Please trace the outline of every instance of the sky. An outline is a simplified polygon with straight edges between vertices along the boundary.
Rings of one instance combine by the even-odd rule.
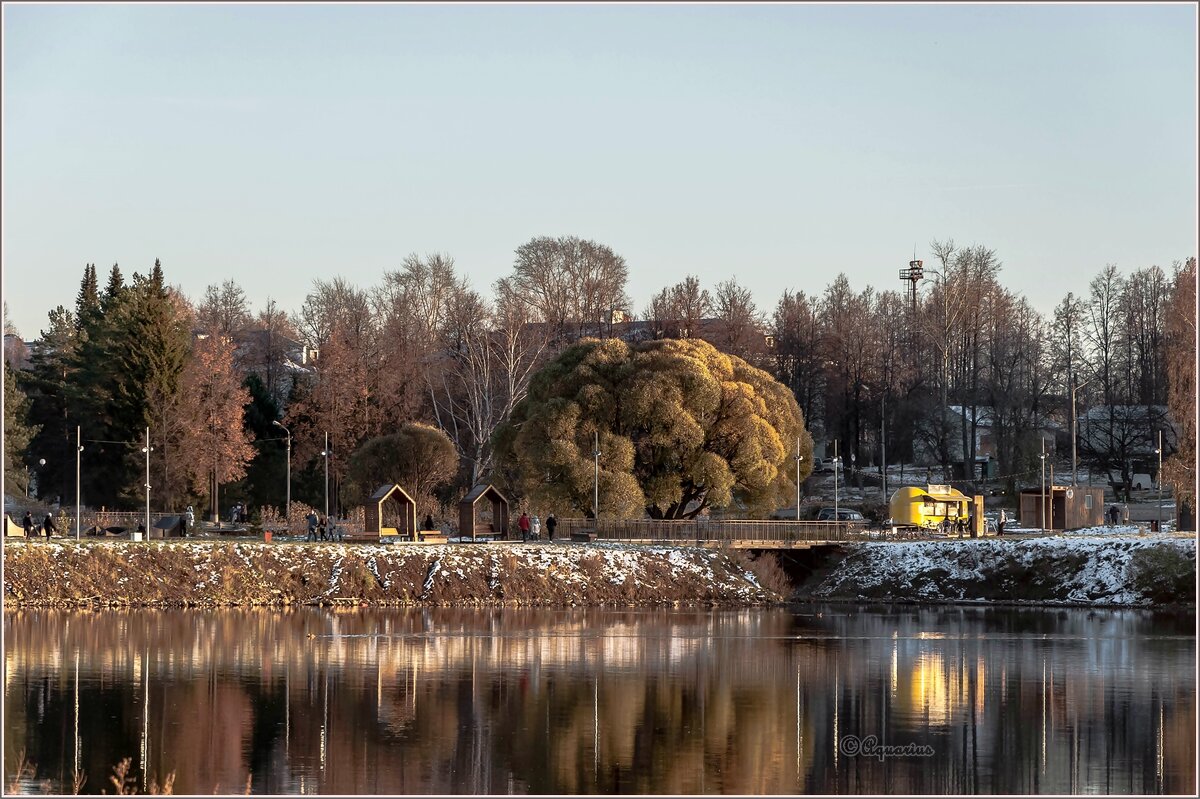
[[[481,292],[511,270],[515,248],[534,237],[574,235],[607,244],[627,260],[635,313],[661,288],[695,273],[707,287],[735,276],[768,312],[785,289],[819,293],[842,271],[855,288],[905,289],[897,275],[915,253],[929,264],[933,239],[990,246],[1003,264],[1002,282],[1045,312],[1111,262],[1125,272],[1155,264],[1165,267],[1197,253],[1197,34],[1195,5],[209,5],[21,5],[3,4],[3,288],[11,319],[26,339],[36,338],[54,305],[72,307],[85,263],[145,274],[159,257],[168,281],[198,300],[208,285],[236,279],[258,311],[268,298],[297,311],[315,280],[340,276],[365,288],[412,253],[445,252]]]

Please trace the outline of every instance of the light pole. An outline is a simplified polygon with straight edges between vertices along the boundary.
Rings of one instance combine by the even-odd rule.
[[[81,527],[80,496],[81,498],[80,481],[81,470],[80,466],[81,454],[84,449],[81,444],[81,428],[77,424],[76,471],[76,537],[77,541],[80,539]]]
[[[835,487],[835,524],[838,520],[839,515],[839,475],[840,459],[838,455],[837,441],[835,438],[834,445],[834,456],[833,460]]]
[[[149,540],[150,534],[150,491],[151,487],[150,480],[150,462],[149,453],[153,450],[150,445],[149,430],[148,425],[145,429],[145,445],[142,450],[145,454],[145,472],[146,476],[145,489],[145,532],[146,540]]]
[[[1081,388],[1085,387],[1096,378],[1093,377],[1081,384],[1074,385],[1071,390],[1072,439],[1072,486],[1077,487],[1077,447],[1078,421],[1076,409],[1076,391]]]
[[[30,496],[30,490],[31,476],[29,466],[25,465],[26,480],[25,483],[25,496],[28,500]],[[39,467],[44,466],[46,462],[45,459],[39,459],[38,464]]]
[[[1161,428],[1158,432],[1158,446],[1155,451],[1158,456],[1158,470],[1156,475],[1158,484],[1157,523],[1157,531],[1162,532],[1162,456],[1163,452],[1162,433]]]
[[[796,463],[796,497],[795,520],[800,522],[800,498],[801,490],[800,486],[801,482],[800,475],[801,464],[803,457],[800,452],[801,441],[799,435],[796,440],[796,453],[795,457]]]
[[[598,443],[598,429],[594,433],[594,449],[593,453],[594,459],[594,508],[593,506],[594,520],[597,525],[597,535],[599,534],[598,525],[598,514],[599,510],[598,491],[599,465],[599,458],[601,454]]]
[[[886,439],[885,410],[885,405],[886,395],[881,396],[881,439],[880,437],[881,479],[882,500],[885,504],[888,502],[887,487]]]
[[[1045,445],[1045,439],[1043,436],[1042,441],[1042,451],[1040,455],[1041,463],[1041,528],[1044,533],[1045,531],[1046,503],[1045,463],[1046,458]]]
[[[287,455],[286,488],[286,496],[284,513],[285,527],[290,535],[290,473],[291,441],[290,430],[277,420],[272,423],[284,430],[287,436]]]
[[[328,520],[329,508],[329,491],[328,468],[328,463],[330,452],[328,440],[329,440],[329,435],[327,431],[325,434],[325,448],[321,453],[325,460],[325,496],[324,501],[325,519]]]

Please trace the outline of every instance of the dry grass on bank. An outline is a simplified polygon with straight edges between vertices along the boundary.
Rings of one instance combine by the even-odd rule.
[[[707,549],[644,546],[496,543],[490,544],[408,545],[282,544],[210,542],[66,542],[9,544],[5,549],[4,603],[24,607],[88,605],[109,606],[203,606],[367,603],[449,605],[502,604],[565,606],[692,603],[753,604],[780,600],[778,564],[761,558],[751,562]]]

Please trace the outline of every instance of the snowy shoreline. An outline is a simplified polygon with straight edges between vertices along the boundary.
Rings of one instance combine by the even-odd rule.
[[[66,541],[6,543],[4,561],[4,607],[195,607],[295,605],[536,605],[553,606],[703,604],[744,606],[780,602],[783,596],[761,585],[753,572],[727,554],[701,548],[596,544],[587,546],[542,543],[341,545],[332,543],[283,545],[254,542],[78,543]]]
[[[827,601],[1037,605],[1068,607],[1166,607],[1195,605],[1196,538],[1192,536],[1113,534],[1066,535],[1021,539],[990,538],[939,541],[866,543],[855,548],[812,588],[805,600]]]

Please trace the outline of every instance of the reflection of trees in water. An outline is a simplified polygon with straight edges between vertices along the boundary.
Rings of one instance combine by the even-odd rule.
[[[74,755],[74,660],[81,659],[79,736],[90,790],[99,790],[111,765],[131,755],[137,767],[159,777],[174,769],[179,791],[239,791],[251,772],[258,792],[373,793],[506,792],[604,793],[984,792],[1185,790],[1194,778],[1194,645],[1188,623],[1137,612],[988,611],[948,608],[872,613],[835,607],[799,614],[777,611],[344,610],[17,612],[6,614],[6,763],[23,747],[44,777],[68,786]],[[936,757],[879,761],[836,754],[835,734],[880,735],[888,744],[929,743]]]

